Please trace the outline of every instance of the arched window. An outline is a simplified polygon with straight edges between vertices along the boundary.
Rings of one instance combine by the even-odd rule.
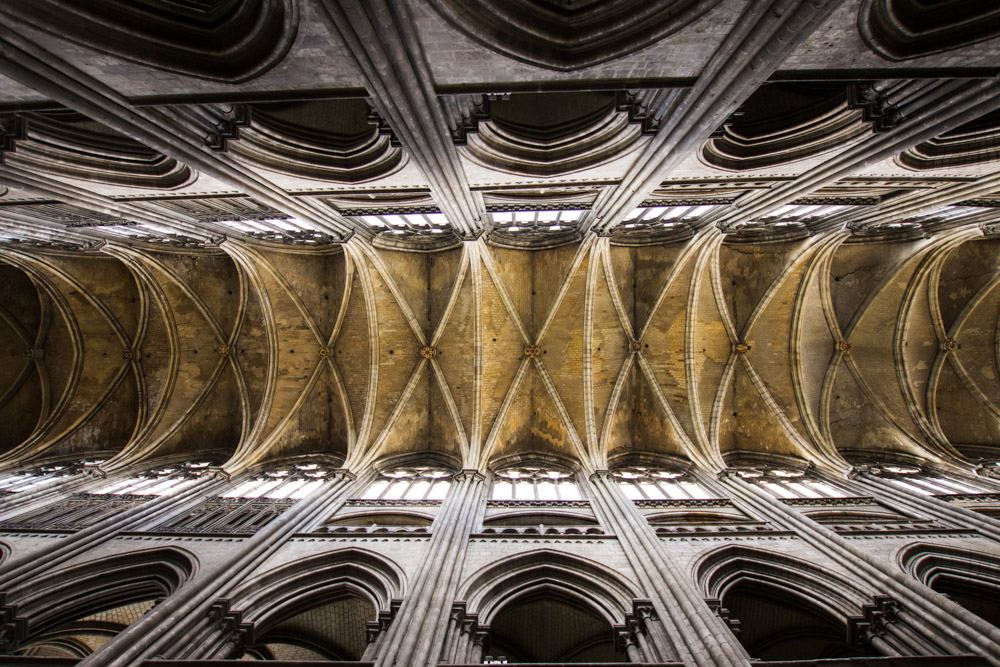
[[[523,466],[508,468],[495,472],[491,498],[495,500],[532,500],[549,501],[580,500],[581,496],[573,474],[565,471],[542,467]]]
[[[635,633],[646,633],[649,629],[642,612],[634,616],[630,613],[642,606],[636,589],[611,568],[602,563],[548,549],[539,549],[501,556],[467,578],[458,594],[469,631],[451,634],[445,653],[465,657],[453,661],[459,663],[502,661],[510,663],[556,663],[655,662],[654,658],[635,639]]]
[[[205,499],[185,514],[158,528],[157,531],[207,534],[241,534],[252,533],[260,529],[298,501],[319,489],[332,470],[322,463],[307,462],[282,466],[272,470],[255,473],[219,496]]]
[[[82,472],[89,467],[96,467],[103,463],[103,459],[83,460],[54,463],[39,466],[32,469],[15,472],[0,474],[0,494],[5,495],[33,490],[47,482],[63,477],[68,477]]]
[[[368,599],[349,590],[333,592],[327,602],[296,614],[256,632],[254,644],[245,648],[240,660],[257,661],[289,661],[284,664],[308,664],[312,661],[337,661],[352,662],[361,660],[368,642],[366,633],[367,625],[377,623],[377,611]]]
[[[402,596],[402,571],[391,561],[368,550],[348,548],[295,559],[286,564],[259,574],[231,594],[231,608],[238,611],[242,622],[252,624],[253,630],[249,645],[227,647],[231,654],[217,657],[248,660],[284,660],[288,664],[310,664],[309,660],[336,661],[370,660],[372,652],[394,609],[394,602]],[[201,642],[191,642],[178,650],[178,659],[205,660],[214,648]]]
[[[721,598],[721,606],[728,610],[732,617],[740,621],[740,641],[752,658],[763,660],[811,660],[825,658],[844,658],[870,655],[872,651],[848,642],[847,622],[829,614],[822,606],[803,596],[793,595],[778,587],[748,577],[726,589]]]
[[[965,482],[956,481],[925,470],[915,465],[891,464],[879,466],[872,471],[877,475],[896,486],[915,493],[929,496],[985,493],[989,491]]]
[[[140,504],[162,496],[172,495],[195,483],[196,478],[208,472],[211,464],[207,462],[194,462],[152,469],[143,474],[107,483],[89,492],[73,494],[68,498],[22,514],[3,524],[10,527],[56,529],[80,529],[131,509]]]
[[[837,572],[788,555],[740,545],[729,545],[706,553],[695,567],[696,576],[709,603],[737,634],[738,639],[752,659],[768,661],[789,661],[870,656],[878,654],[861,633],[850,632],[850,621],[864,615],[863,605],[868,602],[867,592],[861,583],[841,578]]]
[[[131,495],[146,496],[161,496],[173,494],[189,486],[211,466],[211,462],[203,461],[156,468],[142,474],[113,482],[94,490],[91,494],[121,496]]]
[[[24,620],[25,635],[11,636],[13,642],[5,648],[3,653],[38,658],[82,659],[98,651],[116,635],[137,620],[159,600],[168,597],[189,579],[195,567],[188,555],[179,549],[168,547],[104,556],[52,573],[41,573],[18,599],[18,613]],[[41,659],[40,664],[51,664]]]
[[[450,487],[453,473],[443,468],[426,466],[416,466],[382,471],[379,478],[366,490],[362,497],[371,500],[441,500],[445,498]]]
[[[297,500],[305,497],[320,487],[329,473],[329,468],[316,463],[302,463],[283,467],[254,475],[220,496],[224,498],[243,498],[247,499],[260,498]]]
[[[556,589],[548,591],[543,587],[534,593],[520,597],[507,605],[494,616],[489,626],[490,654],[484,659],[485,664],[542,662],[549,663],[596,662],[605,663],[626,663],[629,659],[615,643],[613,627],[598,613],[574,596],[564,595]]]
[[[899,553],[899,564],[922,583],[995,626],[1000,627],[1000,558],[988,553],[942,545],[919,543],[907,547]]]
[[[614,471],[613,475],[625,495],[632,500],[705,499],[713,497],[698,483],[692,480],[686,472],[640,467],[630,467]]]
[[[740,470],[736,472],[740,477],[761,487],[777,498],[789,499],[812,498],[835,498],[848,497],[848,493],[836,486],[812,475],[806,471],[777,468],[762,470],[758,469]]]

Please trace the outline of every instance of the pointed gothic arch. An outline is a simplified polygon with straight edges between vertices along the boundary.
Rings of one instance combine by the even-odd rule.
[[[767,660],[832,658],[868,655],[863,647],[851,641],[851,620],[860,616],[871,594],[825,569],[786,555],[738,545],[729,545],[710,552],[697,561],[694,571],[699,587],[708,600],[716,601],[739,624],[730,624],[740,628],[740,641],[752,658]]]
[[[298,650],[298,657],[308,659],[359,660],[366,648],[391,621],[399,600],[405,594],[405,577],[400,567],[388,559],[373,552],[356,548],[348,548],[292,562],[268,571],[250,580],[231,597],[230,608],[240,612],[242,622],[251,627],[246,653],[270,659],[284,657],[290,646]],[[312,655],[300,653],[308,650]]]
[[[11,620],[2,627],[5,652],[31,651],[32,643],[54,639],[63,642],[71,638],[80,622],[100,622],[97,617],[104,613],[131,609],[132,614],[116,614],[131,621],[158,601],[171,595],[197,574],[198,559],[188,551],[175,547],[164,547],[101,558],[58,570],[44,577],[30,580],[12,594],[8,608]],[[115,628],[113,624],[103,630],[112,630],[111,634],[123,629],[127,622],[119,622]]]
[[[494,645],[489,649],[499,655],[508,650],[511,662],[551,661],[568,662],[586,660],[627,662],[626,654],[615,641],[615,634],[629,623],[634,605],[639,595],[634,586],[605,565],[576,556],[547,549],[538,549],[490,564],[471,575],[460,587],[458,605]],[[564,624],[560,620],[575,619]]]
[[[1000,628],[1000,558],[993,554],[948,546],[919,543],[906,546],[896,558],[901,568],[923,584],[992,624]]]

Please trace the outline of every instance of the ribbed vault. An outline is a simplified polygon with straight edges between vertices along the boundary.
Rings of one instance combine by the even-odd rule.
[[[110,245],[90,254],[4,252],[3,339],[7,355],[24,360],[9,367],[3,389],[8,459],[108,455],[112,466],[146,457],[213,450],[233,471],[285,455],[326,454],[352,467],[406,454],[435,454],[465,468],[542,456],[590,469],[607,467],[610,458],[647,455],[719,468],[768,456],[838,467],[894,453],[947,462],[980,456],[999,438],[997,241],[959,232],[929,240],[853,244],[847,235],[767,243],[735,243],[710,230],[685,243],[633,248],[611,245],[606,237],[540,251],[509,250],[478,241],[431,255],[379,249],[360,243],[320,252],[225,242],[221,252],[156,252]]]
[[[417,453],[469,469],[539,457],[595,471],[627,459],[657,458],[716,470],[767,458],[842,470],[886,455],[964,464],[993,458],[1000,439],[997,126],[996,10],[968,2],[954,11],[916,0],[758,2],[690,0],[668,2],[236,0],[132,4],[118,0],[40,0],[0,10],[0,329],[1,465],[94,455],[112,470],[149,458],[208,452],[233,472],[292,456],[323,454],[353,469]]]

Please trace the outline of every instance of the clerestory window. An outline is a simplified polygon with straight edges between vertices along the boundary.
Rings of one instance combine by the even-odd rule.
[[[3,525],[11,527],[57,529],[79,529],[127,511],[155,498],[173,494],[195,483],[196,478],[206,473],[211,465],[207,461],[151,469],[144,474],[110,482],[91,491],[73,494],[66,499],[17,516]]]
[[[43,465],[32,469],[8,473],[0,475],[0,494],[9,494],[25,492],[37,488],[47,482],[63,477],[67,477],[81,472],[87,468],[99,466],[104,461],[100,459],[87,459],[83,460],[62,462]]]
[[[848,497],[848,493],[834,485],[810,475],[806,471],[787,469],[775,468],[763,470],[742,470],[737,473],[744,479],[755,483],[777,498],[795,499],[800,498],[835,498]]]
[[[205,499],[185,514],[156,529],[167,532],[186,532],[208,534],[251,533],[263,527],[301,499],[318,490],[332,470],[320,463],[298,463],[255,474],[241,482],[219,496]]]
[[[580,500],[581,496],[573,474],[565,471],[545,467],[523,466],[508,468],[495,472],[491,498],[495,500],[524,500],[547,501]]]
[[[314,463],[305,463],[283,467],[255,475],[222,494],[222,498],[243,498],[247,499],[260,498],[297,500],[305,497],[320,487],[329,473],[327,467]]]
[[[877,475],[898,487],[923,495],[948,495],[985,493],[989,491],[963,481],[959,481],[926,471],[917,466],[895,464],[879,466]]]
[[[443,468],[426,466],[418,466],[382,471],[379,478],[369,486],[362,497],[371,500],[441,500],[445,498],[450,487],[453,473]]]
[[[702,485],[694,481],[685,472],[642,467],[631,467],[614,471],[613,475],[625,495],[632,500],[662,500],[705,499],[713,497]]]
[[[150,470],[143,474],[115,481],[91,491],[89,495],[101,495],[124,496],[128,495],[145,496],[161,496],[173,494],[193,484],[197,478],[211,466],[210,462],[194,462],[171,466],[167,466]]]

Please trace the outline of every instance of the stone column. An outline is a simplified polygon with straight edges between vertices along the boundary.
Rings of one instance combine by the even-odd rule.
[[[713,613],[697,590],[689,574],[676,565],[646,519],[632,501],[627,498],[608,471],[597,471],[589,479],[590,498],[597,513],[617,537],[642,586],[650,594],[651,608],[655,613],[646,624],[652,654],[647,659],[656,662],[682,661],[686,665],[702,667],[745,666],[749,664],[748,656],[723,621]]]
[[[448,628],[445,635],[444,646],[440,662],[459,665],[480,663],[486,655],[490,654],[489,647],[490,627],[479,623],[478,615],[466,613],[464,603],[460,602],[454,605],[449,620]]]
[[[807,543],[826,554],[852,576],[884,592],[898,604],[898,611],[893,613],[893,621],[913,630],[913,634],[892,631],[896,641],[908,643],[909,651],[916,653],[960,654],[973,653],[983,656],[990,664],[1000,666],[1000,630],[925,586],[878,557],[869,553],[830,529],[789,507],[763,489],[737,476],[723,474],[718,481],[732,496],[777,525],[793,531]],[[890,653],[896,647],[886,644],[881,647]]]
[[[320,0],[325,15],[365,78],[371,99],[380,116],[386,120],[424,178],[458,236],[465,239],[475,238],[485,229],[485,213],[472,193],[458,152],[450,135],[449,127],[433,84],[433,76],[414,22],[406,4],[392,0]]]
[[[657,616],[651,601],[647,599],[633,600],[633,611],[627,615],[623,626],[616,628],[617,632],[616,638],[631,662],[636,663],[652,662],[657,660],[659,652],[656,647],[667,643],[662,624]]]
[[[429,550],[401,607],[397,619],[388,630],[381,644],[382,649],[375,663],[380,666],[419,667],[436,665],[447,653],[445,640],[449,630],[453,602],[456,597],[470,535],[483,510],[483,502],[485,495],[485,477],[476,470],[464,470],[455,476],[453,485],[433,525]],[[463,651],[456,649],[456,660],[478,658],[467,654],[475,650]],[[464,642],[456,641],[451,644],[461,646]]]
[[[79,665],[87,667],[130,667],[151,659],[187,649],[194,638],[200,636],[205,623],[222,594],[244,578],[279,548],[293,535],[312,526],[329,513],[331,505],[344,498],[351,492],[355,476],[348,470],[338,470],[331,475],[320,489],[295,504],[252,536],[229,558],[199,575],[197,585],[186,585],[149,611],[144,617],[121,632],[99,651],[81,661]]]
[[[465,602],[456,602],[453,606],[449,616],[447,629],[445,633],[444,646],[441,657],[441,662],[460,664],[465,660],[465,656],[471,651],[472,641],[469,629],[478,625],[478,617],[467,613]]]
[[[939,649],[921,637],[919,632],[901,622],[899,617],[900,607],[894,599],[887,596],[875,595],[871,604],[864,605],[862,615],[850,619],[848,623],[849,636],[857,645],[869,645],[881,656],[895,657],[919,655],[932,655],[940,653]]]
[[[245,577],[235,577],[224,582],[208,612],[190,632],[193,641],[181,645],[169,647],[157,655],[170,660],[215,660],[238,659],[253,629],[251,625],[242,622],[242,609],[231,609],[230,604],[231,595],[244,583]],[[371,483],[375,473],[371,471],[353,480],[325,506],[323,513],[295,526],[295,530],[289,533],[281,541],[282,545],[292,534],[309,531],[318,523],[335,514],[348,499],[356,497]],[[388,612],[380,612],[376,621],[368,624],[367,631],[369,641],[362,660],[372,660],[373,652],[392,620],[396,607]]]

